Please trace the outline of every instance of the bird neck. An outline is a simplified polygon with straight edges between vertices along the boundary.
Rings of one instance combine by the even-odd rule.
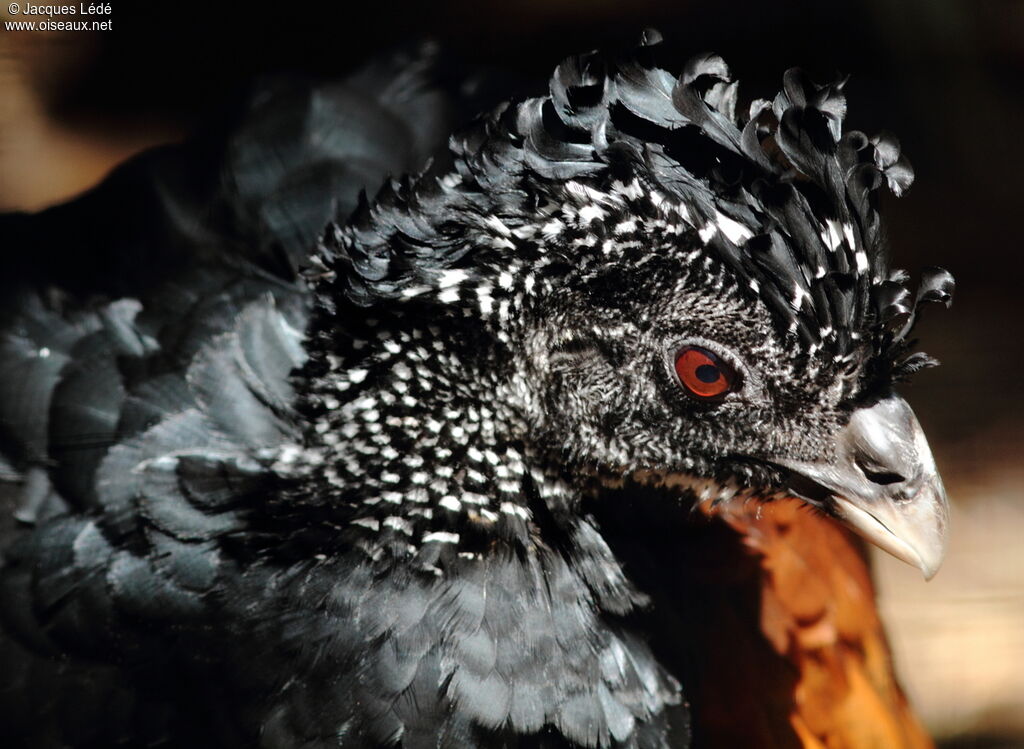
[[[475,554],[499,540],[526,546],[539,524],[555,523],[579,503],[580,489],[535,448],[523,400],[528,389],[519,381],[504,345],[466,320],[453,319],[437,324],[414,324],[408,314],[393,313],[387,318],[366,318],[355,331],[339,337],[334,329],[319,331],[316,317],[309,336],[310,360],[299,379],[300,404],[308,423],[304,444],[280,461],[289,472],[302,475],[303,495],[329,499],[337,524],[373,553],[416,555],[426,546],[445,545],[457,554]]]

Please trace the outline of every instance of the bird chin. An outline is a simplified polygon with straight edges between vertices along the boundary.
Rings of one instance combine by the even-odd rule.
[[[630,472],[627,479],[641,486],[663,489],[681,497],[695,498],[697,505],[716,506],[726,502],[756,500],[767,501],[787,495],[777,490],[743,486],[731,480],[721,481],[717,479],[699,476],[679,471],[646,469]],[[605,486],[621,488],[626,484],[627,478],[620,477],[601,481]]]

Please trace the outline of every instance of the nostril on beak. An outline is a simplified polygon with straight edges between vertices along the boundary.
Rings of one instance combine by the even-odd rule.
[[[868,479],[877,484],[884,485],[889,485],[899,483],[905,481],[905,477],[898,473],[886,472],[874,472],[866,469],[865,474]]]
[[[899,473],[874,464],[862,458],[856,458],[855,463],[869,481],[879,485],[886,486],[903,482],[907,480],[906,477]]]

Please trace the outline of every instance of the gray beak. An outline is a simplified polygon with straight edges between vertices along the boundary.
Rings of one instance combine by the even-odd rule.
[[[945,555],[945,533],[949,516],[948,500],[923,431],[911,408],[902,398],[892,395],[870,406],[856,410],[838,438],[835,459],[829,462],[774,461],[795,473],[792,491],[822,506],[867,540],[896,557],[921,569],[926,579],[932,579]],[[823,487],[831,496],[825,498],[810,496],[800,477]]]

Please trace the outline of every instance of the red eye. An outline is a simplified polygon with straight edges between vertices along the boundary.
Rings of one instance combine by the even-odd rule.
[[[675,369],[680,381],[690,394],[700,399],[714,399],[724,395],[733,389],[737,379],[733,371],[718,357],[708,350],[694,346],[686,346],[676,354]]]

